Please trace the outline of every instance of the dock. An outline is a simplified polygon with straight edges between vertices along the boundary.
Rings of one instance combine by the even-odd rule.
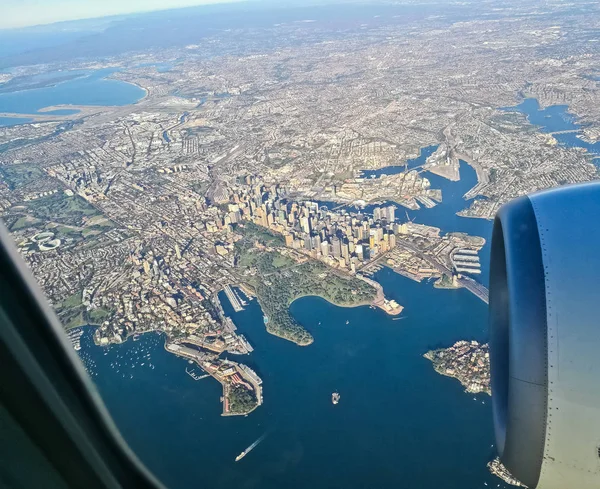
[[[201,375],[197,373],[192,369],[193,370],[188,370],[188,368],[185,369],[187,370],[185,370],[188,375],[196,381],[206,378],[211,376],[208,374]]]
[[[244,310],[241,300],[238,296],[233,290],[229,284],[224,287],[224,291],[233,308],[235,312],[240,312]]]
[[[222,385],[223,393],[223,416],[246,415],[255,409],[263,403],[262,383],[262,379],[248,366],[227,360],[215,360],[214,354],[204,352],[176,343],[167,343],[164,344],[166,350],[176,355],[193,361],[210,376],[217,380]],[[250,411],[241,413],[231,413],[229,407],[229,393],[232,384],[244,384],[249,388],[253,389],[257,399],[257,403]],[[192,370],[191,374],[186,368],[186,373],[197,381],[206,376],[198,376]]]

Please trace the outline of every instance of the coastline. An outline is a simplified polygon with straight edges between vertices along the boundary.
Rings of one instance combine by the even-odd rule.
[[[338,303],[318,294],[302,294],[295,297],[288,303],[288,311],[289,313],[289,308],[295,301],[304,297],[318,297],[337,307],[352,309],[353,308],[370,306],[376,307],[384,311],[386,314],[391,315],[386,310],[374,303],[376,299],[369,301],[362,301],[351,304],[344,304]],[[292,342],[299,346],[303,347],[308,346],[314,342],[314,339],[311,333],[311,341],[306,343],[301,343],[269,329],[269,325],[267,324],[265,329],[269,334]],[[263,308],[260,300],[257,296],[257,300],[260,305],[262,310]],[[310,331],[306,331],[310,334]]]

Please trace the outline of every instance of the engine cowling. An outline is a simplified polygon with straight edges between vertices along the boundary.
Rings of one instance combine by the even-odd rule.
[[[600,489],[600,182],[586,184],[562,187],[519,198],[503,206],[495,218],[492,241],[490,287],[490,352],[494,423],[498,452],[503,463],[515,477],[531,488],[550,489]]]

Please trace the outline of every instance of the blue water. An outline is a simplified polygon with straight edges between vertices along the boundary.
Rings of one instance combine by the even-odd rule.
[[[393,166],[389,166],[376,170],[365,170],[361,172],[361,177],[365,178],[374,177],[379,177],[382,175],[391,175],[404,172],[407,168],[410,170],[424,165],[428,157],[436,151],[439,145],[432,145],[427,147],[422,148],[418,157],[413,159],[408,159],[405,165]]]
[[[0,127],[14,126],[15,125],[24,124],[32,121],[32,119],[24,118],[1,117],[0,117]]]
[[[106,79],[115,69],[100,69],[70,80],[59,83],[38,88],[14,91],[0,94],[0,112],[23,113],[35,113],[46,107],[65,104],[78,105],[106,105],[119,106],[134,103],[144,97],[145,91],[134,85],[117,80]],[[72,113],[71,109],[60,110],[60,114],[56,111],[51,113],[58,115],[65,115],[67,110]],[[39,81],[46,81],[48,75],[40,75]]]
[[[577,131],[563,134],[555,134],[554,136],[560,144],[569,147],[583,148],[595,155],[600,155],[600,143],[589,143],[584,141],[577,137],[581,132],[582,126],[576,122],[575,116],[569,113],[567,105],[556,105],[541,109],[538,100],[533,98],[527,98],[517,106],[504,108],[503,110],[520,112],[526,115],[529,121],[533,124],[539,126],[540,130],[547,133],[552,133],[562,131]]]
[[[464,489],[500,483],[484,467],[493,454],[490,397],[466,395],[458,382],[438,375],[421,355],[429,349],[466,338],[486,340],[486,305],[464,290],[448,291],[435,289],[429,284],[417,284],[386,269],[376,275],[388,294],[406,306],[406,319],[396,321],[382,312],[365,307],[350,309],[336,307],[319,298],[302,298],[291,305],[291,313],[315,336],[315,343],[303,349],[266,333],[259,305],[253,300],[244,312],[234,313],[222,294],[224,309],[255,347],[253,354],[239,359],[253,367],[263,379],[265,404],[246,418],[221,418],[220,385],[210,378],[195,382],[184,372],[187,362],[163,351],[161,336],[154,334],[104,350],[91,345],[91,330],[83,340],[83,352],[95,362],[95,380],[112,414],[132,448],[169,487],[260,488],[268,489],[398,487]],[[143,357],[146,349],[155,368],[140,367],[141,358],[124,378],[109,366],[118,356]],[[265,432],[270,432],[266,439],[240,463],[233,462],[236,455]],[[335,389],[341,393],[341,403],[333,407],[329,397]]]
[[[423,207],[416,211],[409,210],[390,201],[378,204],[370,204],[361,209],[353,206],[344,207],[351,212],[356,212],[360,211],[368,214],[372,213],[374,208],[383,205],[397,205],[396,216],[398,222],[404,222],[409,219],[416,223],[439,227],[443,233],[450,232],[462,232],[470,235],[483,237],[487,242],[480,252],[482,265],[489,262],[492,222],[487,220],[460,217],[456,213],[469,207],[469,201],[464,199],[464,194],[477,184],[477,178],[475,170],[464,161],[460,159],[460,181],[454,182],[429,172],[423,172],[423,175],[431,181],[431,188],[442,190],[442,203],[430,209]],[[413,168],[422,165],[428,156],[434,152],[437,147],[431,146],[423,149],[419,158],[410,161]],[[489,269],[484,265],[481,274],[476,279],[487,286],[489,279]],[[387,167],[378,171],[380,175],[387,171],[395,173],[404,171],[404,167]],[[320,201],[318,203],[331,209],[340,206],[339,203]]]
[[[221,418],[221,386],[210,378],[195,382],[184,372],[188,362],[165,352],[159,334],[146,335],[139,341],[103,349],[93,346],[90,330],[82,341],[82,352],[96,374],[94,380],[126,439],[147,465],[171,488],[204,486],[218,488],[242,487],[267,489],[399,487],[460,489],[504,485],[487,471],[486,464],[493,456],[490,398],[486,395],[466,395],[458,382],[438,375],[422,356],[428,349],[449,345],[460,339],[487,341],[487,305],[465,290],[437,290],[429,283],[416,283],[385,268],[375,275],[387,295],[405,306],[404,319],[395,321],[381,311],[364,307],[349,309],[333,306],[321,298],[305,297],[291,304],[291,314],[315,336],[315,343],[303,349],[265,332],[263,313],[255,300],[243,312],[235,313],[222,292],[220,297],[226,312],[256,349],[250,356],[234,357],[254,368],[263,379],[265,404],[246,418]],[[456,217],[454,213],[466,205],[462,196],[476,181],[475,172],[462,162],[460,182],[452,182],[432,175],[436,185],[444,191],[444,206],[416,211],[412,217],[427,224],[440,225],[445,231],[460,230],[490,238],[491,222]],[[268,437],[240,463],[233,462],[236,455],[267,431]],[[334,390],[341,392],[341,403],[334,407],[329,398]],[[487,258],[481,259],[487,283]],[[127,367],[110,367],[114,362],[127,363]],[[143,368],[139,362],[150,352]],[[155,370],[148,369],[148,360],[155,365]]]

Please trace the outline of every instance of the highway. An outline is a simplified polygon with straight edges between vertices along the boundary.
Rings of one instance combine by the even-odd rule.
[[[440,272],[450,277],[452,276],[453,271],[449,269],[444,265],[431,256],[422,252],[415,246],[409,243],[403,241],[399,241],[396,247],[401,247],[410,251],[423,260],[429,263],[432,267],[437,269]],[[458,281],[459,284],[471,292],[487,304],[489,303],[489,290],[483,285],[469,277],[463,276]]]

